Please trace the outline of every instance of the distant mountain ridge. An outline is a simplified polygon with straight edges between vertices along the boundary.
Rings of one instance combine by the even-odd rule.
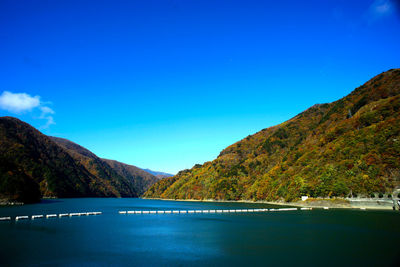
[[[134,189],[139,196],[143,194],[150,186],[159,180],[156,176],[150,174],[135,166],[119,162],[118,161],[100,158],[85,148],[75,143],[63,138],[51,137],[52,140],[61,146],[69,152],[75,159],[79,159],[79,162],[98,177],[102,177],[106,174],[115,176],[119,176],[123,177],[129,181],[132,185]]]
[[[172,174],[158,171],[154,171],[149,169],[142,169],[145,171],[161,179],[164,178],[175,176]]]
[[[191,169],[182,171],[172,177],[161,180],[150,188],[143,196],[151,198],[187,199],[247,200],[292,201],[303,195],[315,197],[323,197],[367,195],[378,192],[390,194],[394,188],[400,186],[400,69],[392,69],[377,76],[356,89],[347,96],[332,103],[315,105],[287,121],[249,136],[223,150],[215,160],[202,164],[197,164]]]
[[[127,178],[132,181],[135,189],[138,193],[140,197],[149,187],[161,179],[157,175],[153,175],[147,172],[142,169],[132,165],[130,165],[113,160],[105,159],[101,159],[108,164],[120,175]]]
[[[156,177],[142,171],[136,167],[125,164],[125,168],[130,170],[128,175],[122,175],[119,168],[114,169],[107,161],[101,159],[85,148],[66,139],[46,136],[28,124],[13,117],[0,117],[0,198],[1,202],[18,201],[26,203],[39,202],[41,197],[137,197],[153,183],[158,180]]]

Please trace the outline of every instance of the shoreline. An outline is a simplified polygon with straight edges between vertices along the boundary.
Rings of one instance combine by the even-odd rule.
[[[382,210],[393,210],[393,201],[389,199],[380,200],[370,199],[363,199],[351,200],[342,198],[328,199],[309,199],[305,201],[289,202],[260,201],[242,200],[224,200],[206,199],[202,200],[194,199],[174,199],[152,198],[140,198],[143,199],[160,200],[171,201],[194,202],[210,202],[233,203],[238,203],[261,204],[266,204],[284,206],[302,207],[311,208],[316,208],[351,209],[359,209]]]
[[[310,198],[304,201],[289,202],[275,201],[266,201],[260,200],[256,201],[248,200],[225,200],[205,199],[201,200],[195,199],[171,199],[157,198],[137,197],[140,199],[160,200],[171,201],[194,202],[210,202],[233,203],[265,204],[283,206],[299,207],[312,208],[317,208],[350,209],[358,209],[381,210],[393,210],[393,202],[399,199],[381,199],[359,198],[355,199],[339,198]],[[13,202],[1,200],[0,202],[0,206],[20,206],[25,204],[21,202]],[[50,198],[43,198],[43,201]],[[51,199],[58,199],[53,197]],[[35,203],[37,204],[41,202]]]

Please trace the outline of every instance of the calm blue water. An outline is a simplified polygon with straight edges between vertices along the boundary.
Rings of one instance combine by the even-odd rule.
[[[221,214],[158,214],[124,215],[118,214],[119,210],[231,209],[273,207],[261,204],[184,202],[132,199],[59,199],[31,205],[8,207],[0,207],[0,216],[9,216],[91,211],[102,211],[103,215],[4,222],[0,222],[0,265],[5,266],[48,265],[70,266],[74,265],[105,266],[206,266],[250,266],[254,265],[265,266],[283,265],[312,266],[400,266],[400,212],[392,211],[325,210]]]

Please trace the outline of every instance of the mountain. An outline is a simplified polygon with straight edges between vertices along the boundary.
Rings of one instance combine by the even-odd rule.
[[[182,171],[173,177],[163,179],[154,185],[145,193],[144,197],[182,199],[254,200],[293,201],[304,195],[319,197],[367,195],[378,192],[391,192],[400,182],[400,69],[392,69],[377,76],[356,89],[347,96],[332,103],[315,105],[282,124],[262,130],[224,149],[216,159],[210,162],[195,165],[192,169]]]
[[[1,173],[0,198],[11,199],[26,202],[24,203],[39,201],[41,194],[45,197],[69,197],[92,196],[102,196],[113,195],[112,190],[106,187],[102,190],[97,190],[96,178],[92,175],[82,166],[76,163],[75,161],[66,151],[56,144],[48,137],[44,135],[29,125],[17,119],[10,117],[2,117],[0,120],[0,151]]]
[[[155,171],[148,169],[142,169],[145,171],[159,178],[160,179],[161,179],[174,176],[173,174],[163,172]]]
[[[113,164],[114,161],[102,159],[98,157],[90,151],[79,145],[66,139],[55,137],[50,137],[53,141],[63,148],[80,164],[93,175],[104,180],[121,181],[121,183],[115,185],[119,190],[123,190],[128,187],[139,195],[142,193],[148,188],[148,184],[156,182],[158,179],[154,176],[152,177],[134,166],[126,165],[126,169],[131,171],[121,172],[120,169],[121,169],[119,165]],[[142,180],[146,180],[147,182],[142,182]],[[121,166],[126,164],[120,163]],[[117,169],[113,167],[117,165]]]
[[[135,176],[133,169],[129,175],[121,175],[118,168],[114,169],[106,161],[101,159],[85,148],[65,139],[46,136],[28,124],[12,117],[0,117],[0,198],[1,202],[14,201],[28,203],[39,202],[41,197],[137,197],[139,192],[143,192],[151,183],[158,179],[138,170]]]
[[[102,159],[104,161],[110,166],[121,176],[125,177],[133,182],[134,187],[139,196],[143,194],[149,187],[161,179],[157,175],[153,175],[149,173],[144,170],[132,165],[125,164],[114,160]]]
[[[150,186],[159,180],[158,178],[150,174],[135,166],[122,163],[114,160],[102,159],[97,156],[85,148],[66,139],[55,137],[50,137],[53,141],[62,147],[74,158],[95,176],[104,178],[107,177],[122,177],[127,180],[130,185],[131,183],[135,191],[139,195],[143,194]]]

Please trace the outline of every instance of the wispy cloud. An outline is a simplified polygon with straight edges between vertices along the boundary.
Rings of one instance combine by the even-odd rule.
[[[43,102],[41,101],[40,96],[32,96],[26,93],[13,93],[8,91],[4,91],[0,96],[0,108],[14,114],[22,114],[27,112],[31,112],[37,109],[41,112],[39,118],[46,120],[46,124],[40,128],[47,128],[51,125],[55,123],[53,116],[52,116],[55,112]]]
[[[368,10],[368,18],[370,23],[371,23],[383,17],[393,14],[396,10],[396,4],[397,4],[395,0],[375,0],[370,6]]]
[[[52,114],[56,113],[50,108],[46,106],[42,106],[40,107],[41,113],[40,117],[41,119],[45,119],[47,120],[46,124],[41,128],[48,128],[50,125],[55,124],[54,118],[53,118]]]

